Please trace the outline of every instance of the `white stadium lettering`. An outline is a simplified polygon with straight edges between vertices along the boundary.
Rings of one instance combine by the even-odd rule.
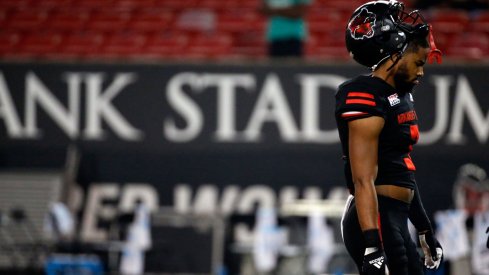
[[[294,95],[289,93],[291,88],[284,86],[285,81],[292,81],[274,73],[265,74],[262,84],[257,81],[258,74],[244,73],[207,73],[181,72],[173,75],[168,79],[164,93],[166,102],[151,102],[151,109],[167,103],[170,108],[165,116],[148,125],[156,129],[162,124],[162,138],[171,143],[184,143],[195,142],[199,138],[211,143],[240,143],[259,144],[272,142],[276,139],[283,143],[336,145],[339,141],[336,125],[323,123],[330,118],[324,115],[332,112],[331,106],[322,102],[331,102],[337,86],[346,79],[342,76],[331,74],[297,74],[292,80],[299,91]],[[65,72],[58,78],[66,88],[62,90],[48,86],[53,82],[45,81],[34,72],[28,71],[25,75],[24,102],[11,95],[23,93],[17,90],[11,91],[14,86],[4,74],[0,72],[0,120],[5,127],[5,135],[9,140],[26,139],[42,141],[47,137],[58,134],[47,132],[46,119],[52,121],[62,134],[72,140],[78,139],[103,141],[115,138],[125,141],[140,142],[145,140],[153,129],[143,129],[130,123],[138,112],[144,111],[145,105],[134,104],[134,113],[124,113],[116,104],[115,99],[130,86],[138,86],[140,78],[134,73],[114,73],[112,77],[105,73],[89,72]],[[433,122],[428,129],[422,127],[420,145],[444,144],[449,145],[462,145],[468,142],[468,129],[472,130],[478,144],[486,144],[489,137],[489,113],[484,108],[466,76],[432,75],[430,81],[434,88],[434,107]],[[270,131],[278,133],[269,138]],[[108,137],[109,129],[115,135]],[[204,96],[210,101],[201,101]],[[153,140],[161,137],[150,136]],[[452,107],[450,97],[454,98]],[[243,98],[247,103],[241,105]]]

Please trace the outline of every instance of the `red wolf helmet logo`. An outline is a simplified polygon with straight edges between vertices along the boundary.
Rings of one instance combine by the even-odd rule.
[[[363,9],[349,22],[348,27],[351,37],[357,40],[362,40],[366,38],[371,38],[374,34],[373,26],[374,27],[376,23],[376,16],[374,13],[370,12],[365,8],[361,8]]]

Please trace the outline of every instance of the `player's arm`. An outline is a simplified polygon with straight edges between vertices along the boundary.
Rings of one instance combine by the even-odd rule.
[[[409,218],[410,220],[413,224],[420,234],[432,230],[431,222],[430,221],[422,203],[418,187],[415,185],[413,200],[412,200],[409,212]]]
[[[442,261],[443,255],[443,250],[440,244],[434,235],[430,220],[423,206],[419,191],[417,185],[415,185],[414,196],[410,206],[409,215],[410,220],[418,231],[420,243],[425,257],[425,266],[430,269],[437,269]]]
[[[348,122],[349,134],[349,156],[351,167],[352,177],[355,189],[355,198],[357,209],[358,218],[362,231],[374,229],[378,229],[378,208],[376,192],[374,184],[377,175],[378,165],[378,146],[379,136],[384,124],[384,118],[376,116],[372,116],[367,118],[359,119]]]
[[[381,242],[378,224],[378,202],[374,182],[377,176],[378,164],[378,150],[379,136],[384,124],[384,118],[376,116],[371,116],[366,118],[354,120],[348,122],[349,134],[349,155],[355,191],[354,195],[356,203],[356,209],[361,229],[362,229],[365,242],[365,247],[362,269],[363,274],[388,274],[384,250]]]

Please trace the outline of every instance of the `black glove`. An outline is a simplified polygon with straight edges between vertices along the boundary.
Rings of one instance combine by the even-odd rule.
[[[362,274],[369,275],[384,275],[389,274],[387,266],[387,260],[385,252],[383,251],[382,244],[380,240],[379,229],[371,229],[363,232],[366,246],[364,257],[362,265]]]
[[[486,247],[489,248],[489,235],[486,243]],[[489,233],[489,226],[486,230],[486,233]]]
[[[387,264],[387,260],[385,252],[381,248],[375,247],[369,247],[365,249],[365,252],[362,267],[362,274],[369,275],[384,275],[389,274]]]
[[[424,257],[425,259],[424,264],[426,268],[431,269],[438,269],[439,266],[443,259],[443,250],[440,244],[433,234],[432,229],[423,233],[419,234],[419,238],[422,249],[424,253]]]

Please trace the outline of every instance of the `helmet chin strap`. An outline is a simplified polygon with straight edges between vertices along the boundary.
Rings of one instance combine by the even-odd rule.
[[[371,67],[371,71],[373,72],[374,71],[378,68],[380,64],[384,62],[387,58],[391,57],[391,55],[387,55],[387,56],[383,58],[376,64]]]
[[[383,62],[389,58],[392,60],[392,55],[389,55],[383,58],[376,64],[371,67],[372,72],[376,70]],[[392,65],[387,69],[387,71],[391,70],[393,66],[395,66],[402,57],[402,53],[400,52],[398,56],[394,61]]]
[[[399,62],[403,55],[406,49],[407,49],[408,43],[407,44],[406,42],[401,51],[397,52],[398,56],[397,57],[394,61],[392,65],[386,70],[389,71]],[[376,64],[371,67],[371,70],[374,71],[386,60],[390,57],[392,61],[392,58],[393,54],[390,54],[383,58]]]
[[[404,51],[401,52],[400,51],[397,57],[392,64],[387,70],[388,71],[389,71],[398,63],[401,58],[402,58],[403,54]],[[392,55],[391,58],[392,60]]]

